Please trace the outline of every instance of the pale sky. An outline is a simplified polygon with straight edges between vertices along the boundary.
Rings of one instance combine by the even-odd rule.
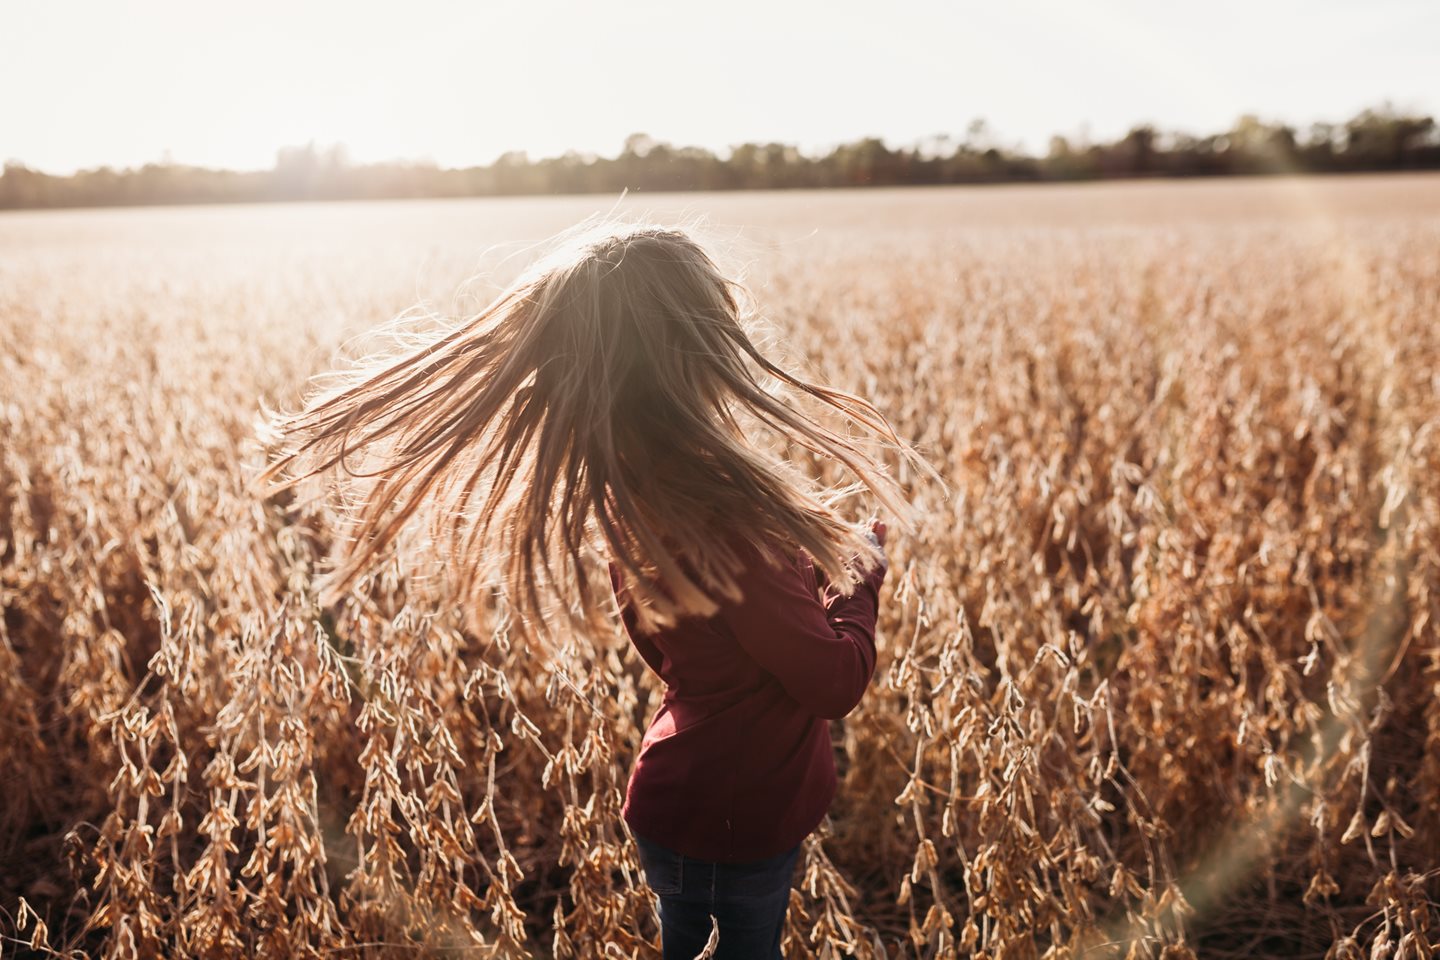
[[[354,161],[428,158],[446,167],[488,163],[510,148],[541,158],[572,149],[614,156],[630,132],[719,152],[744,141],[791,142],[810,153],[871,134],[897,146],[944,132],[962,140],[972,119],[983,116],[1000,143],[1044,153],[1052,132],[1112,139],[1139,122],[1200,133],[1221,131],[1245,111],[1303,126],[1317,120],[1339,121],[1387,99],[1403,109],[1440,113],[1440,3],[1435,0],[988,0],[981,2],[727,0],[702,4],[678,0],[394,0],[249,0],[241,5],[191,0],[0,0],[0,155],[56,174],[104,164],[120,167],[160,160],[242,169],[269,168],[281,145],[343,143]]]

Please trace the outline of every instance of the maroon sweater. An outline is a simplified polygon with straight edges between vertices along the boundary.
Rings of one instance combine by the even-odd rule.
[[[614,566],[611,575],[630,638],[645,661],[666,683],[662,705],[651,719],[630,777],[622,817],[635,833],[695,859],[741,863],[767,858],[790,849],[817,827],[830,805],[837,783],[828,720],[843,717],[857,705],[873,674],[876,656],[874,630],[885,565],[871,569],[849,598],[822,594],[827,582],[807,556],[788,554],[777,568],[768,565],[756,549],[742,546],[746,568],[739,578],[742,600],[723,602],[716,616],[685,618],[675,627],[648,635],[637,630]]]

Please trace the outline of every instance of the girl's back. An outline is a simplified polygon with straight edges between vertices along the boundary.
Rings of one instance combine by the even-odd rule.
[[[824,597],[825,579],[807,557],[777,548],[763,552],[737,540],[736,547],[746,563],[737,581],[743,596],[708,617],[690,617],[650,635],[640,630],[614,567],[611,575],[628,632],[639,653],[666,683],[666,695],[647,729],[627,790],[623,816],[635,833],[703,861],[750,861],[771,857],[796,845],[818,825],[832,800],[836,782],[828,719],[844,716],[855,706],[869,681],[875,665],[874,628],[884,564],[872,568],[852,595]]]

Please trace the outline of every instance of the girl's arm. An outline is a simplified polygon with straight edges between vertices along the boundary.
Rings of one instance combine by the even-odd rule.
[[[828,609],[838,597],[826,595],[830,584],[828,576],[822,568],[814,564],[812,559],[810,567],[814,574],[823,605]],[[883,550],[886,525],[877,522],[867,534],[868,538]],[[884,561],[884,565],[888,571],[889,562],[888,558]]]
[[[874,636],[879,590],[888,568],[883,564],[870,570],[851,596],[834,598],[828,609],[805,572],[809,559],[786,554],[773,565],[755,547],[743,545],[747,566],[739,578],[742,600],[721,605],[720,614],[743,649],[765,670],[776,677],[792,698],[820,717],[833,720],[845,716],[857,705],[873,674],[876,656]]]

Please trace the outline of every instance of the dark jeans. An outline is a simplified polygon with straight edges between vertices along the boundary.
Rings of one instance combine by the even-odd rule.
[[[710,862],[691,858],[637,835],[636,839],[646,880],[658,896],[664,960],[691,960],[702,951],[712,931],[711,914],[719,924],[715,960],[779,960],[781,940],[794,870],[798,861],[800,845],[780,855],[760,861],[735,864]]]

